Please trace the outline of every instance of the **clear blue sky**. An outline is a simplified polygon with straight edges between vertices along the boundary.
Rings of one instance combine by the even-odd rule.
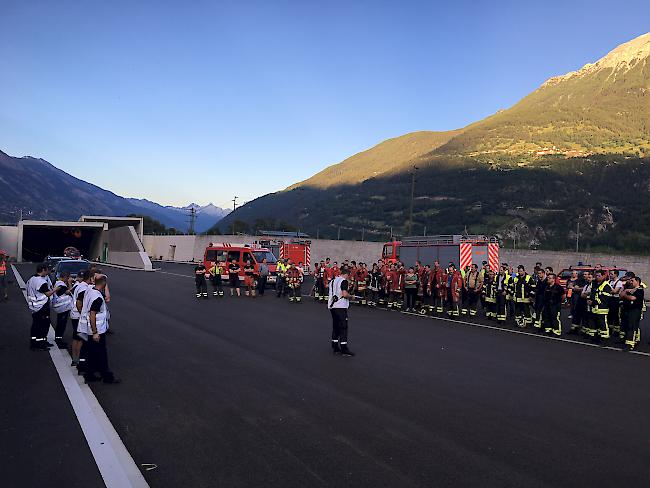
[[[417,130],[444,130],[460,127],[513,104],[551,76],[574,70],[650,29],[650,1],[412,1],[230,1],[226,2],[106,1],[58,1],[0,0],[0,149],[13,155],[41,157],[72,174],[122,195],[147,198],[164,204],[213,203],[225,206],[235,193],[244,201],[283,188],[384,139]]]

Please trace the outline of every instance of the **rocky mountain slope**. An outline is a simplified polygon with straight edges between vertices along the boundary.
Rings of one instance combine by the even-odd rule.
[[[281,191],[250,202],[218,223],[222,231],[230,230],[234,221],[241,228],[273,225],[305,231],[323,237],[383,239],[408,232],[411,172],[417,166],[412,233],[457,233],[462,231],[498,234],[506,245],[568,249],[574,247],[579,222],[581,247],[650,253],[650,217],[645,216],[650,200],[650,33],[621,45],[598,61],[570,74],[552,78],[511,108],[456,131],[444,133],[419,132],[392,139],[326,169],[311,178]]]

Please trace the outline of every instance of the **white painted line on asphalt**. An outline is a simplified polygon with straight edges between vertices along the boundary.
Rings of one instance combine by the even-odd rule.
[[[125,487],[144,488],[149,486],[112,425],[90,388],[83,382],[83,378],[74,374],[70,366],[71,359],[67,351],[54,347],[49,350],[50,355],[85,437],[105,484],[109,488],[120,488]],[[27,298],[26,287],[24,280],[14,265],[11,265],[15,278],[26,299]],[[54,338],[54,330],[50,327],[48,338],[52,342]]]
[[[182,277],[191,278],[195,278],[192,276],[175,273],[164,271],[157,271],[157,273],[165,274]]]
[[[148,272],[152,272],[154,270],[147,270],[139,268],[130,267],[116,264],[100,262],[93,262],[96,266],[101,267],[105,266],[120,269],[132,271]]]

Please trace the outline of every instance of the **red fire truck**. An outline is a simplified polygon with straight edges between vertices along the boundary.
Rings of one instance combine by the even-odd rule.
[[[311,256],[311,241],[307,240],[293,239],[289,241],[277,240],[262,240],[258,241],[258,244],[267,248],[279,259],[291,259],[296,265],[302,262],[305,272],[307,272],[310,266]]]
[[[496,270],[499,266],[499,246],[497,238],[480,235],[435,235],[433,236],[421,236],[405,237],[400,241],[387,242],[383,247],[382,260],[389,262],[403,261],[406,266],[413,266],[417,260],[425,264],[432,264],[437,260],[444,268],[450,261],[461,268],[476,263],[480,268],[483,261],[487,261],[491,268]]]
[[[263,259],[266,259],[269,267],[269,276],[267,280],[267,284],[274,285],[276,281],[276,268],[277,260],[270,249],[257,245],[222,243],[218,244],[210,243],[206,248],[204,254],[204,265],[208,271],[217,261],[223,267],[222,280],[228,280],[228,265],[234,259],[239,264],[240,270],[240,281],[244,282],[244,274],[243,269],[249,259],[254,266],[256,273]]]

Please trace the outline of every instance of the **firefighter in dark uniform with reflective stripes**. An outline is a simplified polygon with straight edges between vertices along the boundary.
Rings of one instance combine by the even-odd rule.
[[[565,294],[565,288],[556,282],[556,276],[553,272],[546,275],[546,286],[543,292],[544,296],[543,300],[542,319],[542,323],[543,329],[546,334],[551,334],[556,336],[560,336],[562,331],[561,324],[560,313]]]
[[[609,302],[612,295],[612,289],[607,279],[605,271],[599,270],[595,272],[595,280],[592,285],[591,292],[588,302],[591,308],[592,316],[592,325],[589,327],[588,332],[594,342],[600,342],[601,339],[608,339],[610,335],[607,318],[609,311]]]
[[[517,269],[517,276],[514,278],[512,287],[515,309],[515,320],[518,326],[523,328],[532,324],[531,307],[531,297],[533,294],[533,281],[530,275],[527,274],[523,265],[519,265]]]
[[[500,271],[495,277],[496,305],[496,319],[499,324],[503,323],[507,317],[507,299],[509,292],[509,278],[507,265],[501,267]]]
[[[542,317],[544,308],[545,292],[547,285],[547,281],[544,269],[538,268],[536,271],[536,281],[534,287],[534,303],[533,307],[534,313],[534,319],[533,324],[538,333],[542,331]]]
[[[196,298],[208,298],[206,275],[207,272],[205,266],[202,264],[200,264],[195,267],[195,278],[196,294]]]
[[[621,323],[624,334],[624,343],[623,350],[628,351],[632,350],[641,341],[639,324],[642,318],[644,303],[644,287],[640,277],[633,276],[628,279],[625,287],[621,292],[620,296],[621,304]]]
[[[494,320],[497,316],[497,278],[492,270],[488,270],[485,276],[483,286],[483,298],[485,314],[488,320]]]

